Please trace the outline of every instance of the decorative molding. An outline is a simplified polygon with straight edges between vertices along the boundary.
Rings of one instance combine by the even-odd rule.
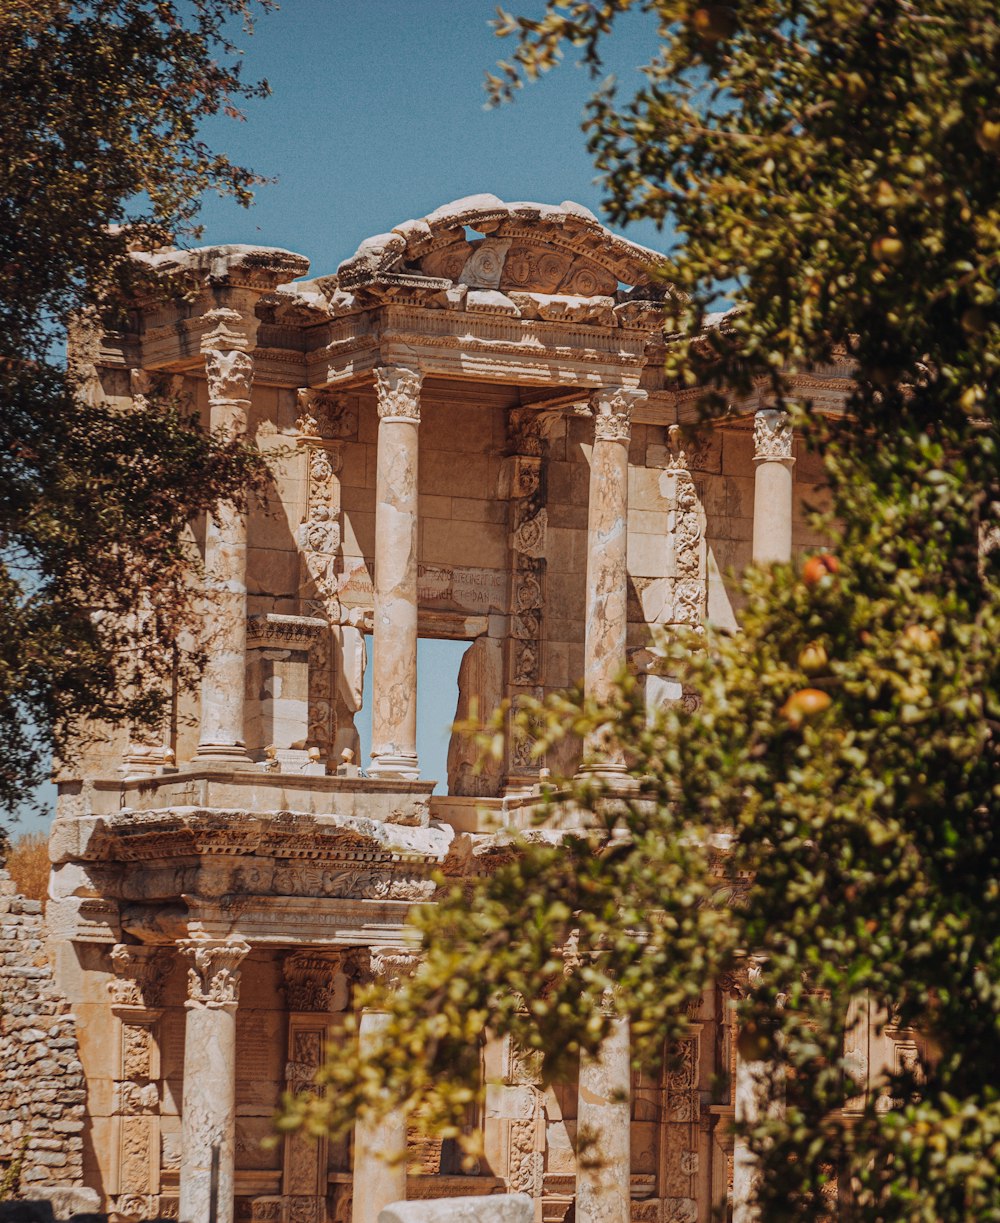
[[[420,423],[420,394],[423,378],[422,373],[400,366],[380,366],[374,370],[377,407],[379,419],[398,419],[409,420]]]
[[[217,941],[205,939],[178,942],[178,949],[193,960],[188,972],[188,1006],[202,1006],[212,1008],[234,1006],[238,1003],[240,978],[239,965],[251,949],[247,943],[240,939]]]
[[[297,616],[269,613],[247,617],[247,647],[283,648],[297,650],[309,650],[329,627],[327,621],[318,617]]]

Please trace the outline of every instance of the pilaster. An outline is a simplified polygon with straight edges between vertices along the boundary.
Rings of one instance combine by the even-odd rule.
[[[111,1207],[123,1220],[149,1218],[160,1213],[160,1115],[161,1096],[160,1027],[164,987],[171,963],[169,954],[162,949],[143,945],[116,944],[111,950],[110,957],[115,976],[108,984],[112,1013],[117,1020],[118,1062],[114,1090],[114,1117],[112,1133],[115,1146],[114,1183],[111,1194]]]

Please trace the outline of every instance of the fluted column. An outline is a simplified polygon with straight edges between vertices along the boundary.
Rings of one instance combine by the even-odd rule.
[[[383,367],[374,371],[379,420],[377,455],[373,645],[373,713],[371,774],[417,780],[420,769],[416,749],[418,493],[417,487],[421,373],[401,367]]]
[[[207,521],[205,545],[205,590],[207,606],[206,663],[201,686],[201,726],[197,757],[202,760],[240,763],[249,760],[244,737],[244,717],[246,670],[246,584],[247,542],[246,515],[229,502],[222,502]],[[209,315],[216,328],[204,337],[202,344],[208,382],[210,429],[218,437],[238,439],[246,434],[253,375],[252,338],[243,328],[243,317],[236,311],[220,308]]]
[[[406,1156],[407,1133],[405,1115],[393,1111],[377,1121],[358,1121],[354,1139],[352,1223],[377,1223],[379,1214],[390,1202],[405,1200],[407,1179]],[[396,985],[413,970],[417,962],[415,953],[408,949],[371,949],[367,974],[389,987]],[[366,1008],[360,1014],[359,1037],[362,1053],[375,1049],[391,1017],[385,1012]]]
[[[792,552],[793,467],[795,461],[792,454],[793,435],[789,415],[777,409],[763,408],[756,412],[754,418],[754,454],[755,476],[752,557],[755,564],[790,561]]]
[[[232,1223],[234,1210],[235,1067],[235,1022],[240,980],[239,966],[251,948],[240,939],[220,941],[206,939],[181,942],[178,947],[190,960],[186,1008],[182,1118],[182,1160],[180,1184],[179,1218],[193,1222],[210,1218],[214,1183],[217,1223]]]
[[[630,1098],[631,1076],[629,1026],[627,1019],[615,1019],[595,1058],[581,1056],[578,1092],[578,1164],[576,1178],[576,1223],[631,1223],[630,1161]]]
[[[621,388],[597,391],[591,398],[595,429],[590,472],[589,494],[584,683],[586,696],[601,700],[607,698],[626,666],[627,598],[628,457],[633,406],[646,398],[646,392]],[[585,744],[585,757],[603,757],[597,767],[603,772],[623,772],[624,764],[603,754],[599,743]]]

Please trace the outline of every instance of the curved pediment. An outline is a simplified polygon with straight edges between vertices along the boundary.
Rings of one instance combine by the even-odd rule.
[[[476,195],[443,206],[422,219],[406,221],[390,232],[367,239],[337,271],[338,288],[348,291],[398,285],[444,288],[455,286],[513,292],[613,298],[620,289],[651,285],[663,256],[611,233],[584,207],[569,201],[557,206],[526,202],[506,203],[491,195]]]

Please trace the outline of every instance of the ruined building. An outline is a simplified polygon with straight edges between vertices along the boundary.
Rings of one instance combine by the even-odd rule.
[[[540,778],[524,742],[511,742],[502,767],[475,774],[470,744],[453,738],[445,794],[434,796],[415,749],[420,638],[464,641],[457,712],[562,688],[582,677],[595,693],[625,664],[645,675],[649,625],[735,622],[727,571],[813,546],[803,506],[822,502],[819,464],[799,448],[783,414],[749,400],[692,443],[678,427],[695,420],[695,392],[678,392],[663,379],[662,291],[650,277],[655,255],[609,232],[587,210],[474,196],[370,239],[332,275],[306,280],[307,260],[284,251],[234,245],[150,255],[156,271],[186,287],[186,297],[137,309],[131,331],[105,335],[89,358],[102,393],[125,406],[166,373],[212,428],[246,434],[272,462],[276,491],[269,504],[209,521],[199,539],[213,611],[204,681],[155,743],[123,735],[91,748],[60,785],[48,922],[55,981],[74,1010],[87,1089],[82,1177],[122,1221],[160,1214],[205,1223],[215,1158],[220,1219],[371,1223],[391,1198],[522,1190],[538,1199],[538,1220],[560,1223],[575,1198],[575,1121],[584,1105],[605,1130],[622,1198],[602,1212],[610,1223],[700,1221],[741,1191],[728,1125],[735,1103],[712,1084],[736,1063],[725,987],[707,990],[690,1040],[660,1076],[632,1081],[629,1104],[602,1104],[575,1084],[547,1092],[506,1045],[486,1049],[486,1073],[496,1081],[482,1116],[486,1155],[477,1171],[463,1175],[448,1148],[412,1140],[409,1171],[377,1160],[371,1134],[339,1146],[291,1136],[265,1146],[281,1091],[307,1083],[327,1048],[333,1055],[355,983],[373,974],[398,977],[415,951],[403,928],[409,907],[432,899],[434,869],[453,875],[487,868],[496,825],[523,823]],[[832,366],[808,378],[808,394],[821,409],[838,410],[849,371]],[[366,658],[372,667],[372,759],[357,757]],[[650,674],[648,701],[691,698]],[[576,767],[562,758],[546,762],[555,774]],[[627,1047],[616,1069],[628,1086]]]

